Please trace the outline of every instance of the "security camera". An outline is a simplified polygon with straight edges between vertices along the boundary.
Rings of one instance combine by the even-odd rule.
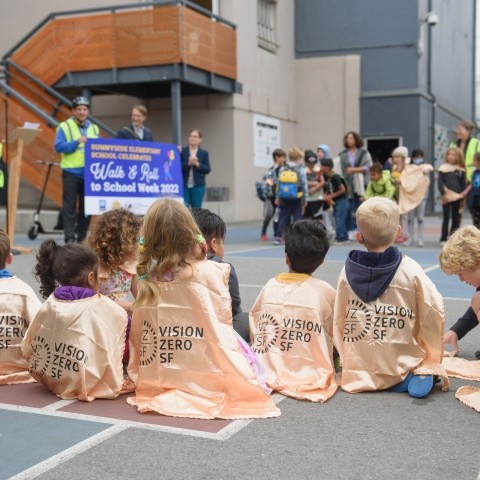
[[[438,16],[434,11],[431,11],[427,13],[424,20],[428,25],[432,26],[436,25],[439,21],[439,17]]]

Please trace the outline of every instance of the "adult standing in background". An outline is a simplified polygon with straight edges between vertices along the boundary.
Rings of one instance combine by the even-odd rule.
[[[350,131],[345,134],[343,141],[345,150],[340,153],[340,163],[342,171],[342,175],[347,183],[349,208],[347,215],[347,228],[349,232],[349,239],[353,234],[352,230],[356,228],[354,217],[357,209],[360,204],[364,199],[365,193],[366,180],[369,174],[369,169],[373,163],[370,153],[364,148],[364,141],[358,132]]]
[[[472,136],[475,127],[474,123],[467,121],[461,121],[457,126],[455,130],[457,141],[450,144],[449,148],[459,147],[463,154],[466,172],[466,179],[467,183],[471,183],[472,175],[475,168],[473,162],[474,154],[480,151],[480,141]],[[461,200],[461,202],[458,214],[458,228],[461,224],[463,211],[465,202]]]
[[[154,142],[153,137],[151,129],[143,125],[146,119],[148,113],[146,108],[142,105],[137,105],[132,108],[131,118],[132,124],[124,127],[117,132],[116,138],[121,139],[135,140],[142,141],[147,141]]]
[[[82,242],[86,237],[90,220],[90,217],[85,215],[84,202],[84,178],[85,156],[85,144],[88,139],[99,139],[99,127],[88,120],[90,101],[85,97],[80,96],[73,99],[72,117],[58,125],[54,147],[56,152],[61,154],[62,183],[63,189],[62,202],[63,222],[65,243]]]
[[[194,129],[189,132],[188,146],[183,147],[181,151],[181,160],[184,188],[184,200],[187,206],[194,208],[201,208],[206,189],[206,185],[205,176],[211,172],[208,152],[200,147],[203,137],[199,129]]]
[[[456,142],[452,142],[449,147],[450,148],[456,147],[460,148],[464,156],[467,181],[470,183],[474,168],[473,161],[474,154],[480,151],[480,141],[472,136],[475,126],[474,124],[468,121],[462,121],[457,126],[455,132],[457,138]]]

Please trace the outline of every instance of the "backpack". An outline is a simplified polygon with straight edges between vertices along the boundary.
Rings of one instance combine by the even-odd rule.
[[[279,185],[278,196],[279,199],[288,200],[292,200],[300,198],[303,196],[303,192],[301,178],[299,172],[295,167],[288,166],[282,169],[279,173],[278,180]]]
[[[263,176],[261,181],[257,181],[255,184],[256,189],[257,197],[262,201],[268,200],[274,198],[275,194],[274,189],[273,175],[271,171],[269,171]]]

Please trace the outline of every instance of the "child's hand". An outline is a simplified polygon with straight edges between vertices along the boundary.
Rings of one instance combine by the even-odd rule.
[[[443,345],[448,345],[446,344],[452,345],[453,349],[453,353],[456,355],[460,350],[458,346],[458,336],[455,331],[449,330],[444,336],[443,341]]]

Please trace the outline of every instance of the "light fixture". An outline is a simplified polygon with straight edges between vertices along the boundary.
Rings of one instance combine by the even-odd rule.
[[[426,24],[430,27],[434,26],[439,22],[439,18],[435,11],[429,11],[425,16],[419,20],[419,31],[417,47],[417,54],[419,58],[422,56],[424,49],[423,30],[422,25]]]

